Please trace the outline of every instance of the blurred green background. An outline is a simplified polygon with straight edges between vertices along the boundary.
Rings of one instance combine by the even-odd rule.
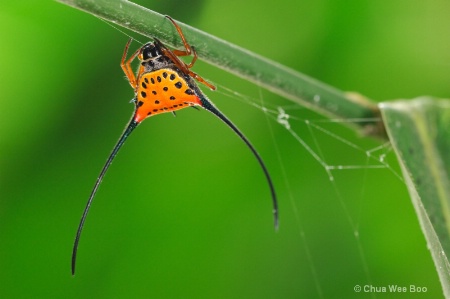
[[[132,113],[132,91],[118,64],[128,37],[92,16],[53,1],[3,1],[0,5],[1,42],[0,237],[0,298],[443,298],[439,281],[404,185],[388,168],[333,172],[336,181],[331,183],[325,171],[289,133],[275,122],[269,123],[261,111],[218,92],[206,92],[212,101],[247,135],[264,158],[276,185],[280,207],[280,230],[275,234],[272,224],[269,192],[262,173],[250,152],[233,133],[208,112],[188,109],[179,112],[176,118],[168,114],[146,120],[131,136],[107,174],[90,212],[80,244],[76,277],[70,275],[70,259],[74,235],[85,203],[101,167]],[[450,98],[450,3],[446,1],[355,1],[322,0],[316,1],[145,1],[140,4],[229,41],[343,90],[357,91],[378,101],[429,95]],[[319,132],[311,135],[301,122],[292,121],[295,132],[314,148],[315,137],[323,154],[332,164],[365,165],[365,152],[354,154],[349,148]],[[194,70],[213,82],[271,105],[291,105],[287,101],[199,61]],[[390,285],[426,287],[427,293],[354,293],[354,285],[384,287]],[[364,139],[337,124],[325,124],[326,129],[366,149],[378,147],[377,141]],[[321,117],[304,109],[288,111],[301,119],[316,119]],[[398,171],[392,152],[387,158],[394,171]],[[142,43],[147,39],[134,35]]]

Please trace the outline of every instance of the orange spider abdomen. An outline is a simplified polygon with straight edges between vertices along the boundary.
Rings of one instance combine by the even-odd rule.
[[[177,72],[171,69],[161,69],[156,71],[145,73],[140,77],[136,91],[136,100],[137,110],[135,116],[135,121],[140,122],[147,117],[159,114],[173,111],[196,105],[201,105],[201,101],[195,93],[193,89],[189,87],[185,79],[180,76]]]

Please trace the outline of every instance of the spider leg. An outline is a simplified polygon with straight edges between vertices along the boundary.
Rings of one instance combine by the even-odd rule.
[[[259,163],[264,173],[270,189],[271,193],[273,209],[274,224],[276,231],[278,228],[278,204],[274,186],[268,171],[262,159],[256,150],[250,142],[236,126],[219,110],[204,96],[200,97],[204,109],[208,110],[219,118],[239,136],[241,140],[243,140],[247,146],[252,152],[255,157]]]
[[[210,88],[212,90],[216,90],[216,87],[202,78],[202,77],[197,74],[189,69],[189,65],[188,65],[181,60],[178,56],[176,56],[174,52],[166,47],[162,42],[155,38],[154,39],[156,43],[158,43],[159,46],[164,55],[170,59],[184,74],[188,75],[196,80]],[[194,63],[195,61],[197,58],[195,58]],[[196,53],[195,56],[196,57]]]
[[[170,20],[176,29],[179,35],[182,40],[185,50],[174,50],[174,53],[178,56],[188,56],[190,55],[192,51],[191,47],[187,41],[180,27],[179,26],[170,16],[166,15],[165,17]]]
[[[121,67],[125,74],[131,86],[135,89],[137,86],[137,82],[136,77],[131,67],[131,62],[135,59],[138,54],[140,50],[140,49],[136,50],[127,61],[126,59],[129,47],[132,41],[132,39],[130,39],[127,43],[125,47],[123,55],[121,61]],[[140,67],[138,73],[138,78],[141,73],[142,73],[143,69],[144,68]]]
[[[166,15],[165,17],[170,20],[176,29],[183,43],[185,50],[178,50],[176,49],[170,50],[174,55],[179,56],[190,56],[193,52],[194,56],[192,60],[189,64],[182,63],[188,68],[192,68],[195,63],[197,59],[197,55],[193,46],[190,45],[187,41],[181,29],[177,23],[169,16]]]
[[[192,54],[193,54],[193,58],[191,62],[189,64],[185,64],[187,68],[192,68],[195,63],[197,59],[197,55],[194,47],[189,44],[186,39],[181,29],[177,23],[169,16],[166,15],[165,17],[170,20],[176,29],[182,41],[185,48],[185,50],[179,50],[175,49],[171,51],[177,56],[188,56]]]
[[[192,46],[192,48],[193,58],[190,63],[186,65],[187,67],[188,68],[192,68],[197,60],[198,57],[194,46]],[[179,54],[178,56],[180,56]]]
[[[202,78],[202,77],[195,73],[189,70],[188,71],[188,75],[192,77],[199,82],[205,85],[211,89],[212,91],[216,90],[216,87]]]
[[[187,41],[180,27],[171,17],[166,15],[166,18],[170,20],[175,27],[183,43],[185,50],[170,50],[166,48],[166,53],[176,64],[184,73],[189,75],[194,78],[199,82],[207,86],[212,90],[216,90],[216,87],[206,81],[198,75],[188,70],[188,69],[193,67],[198,57],[194,46],[191,46]],[[174,56],[188,56],[192,54],[193,54],[193,58],[189,64],[186,64],[177,57],[174,60]],[[167,51],[170,51],[172,55],[168,54]]]

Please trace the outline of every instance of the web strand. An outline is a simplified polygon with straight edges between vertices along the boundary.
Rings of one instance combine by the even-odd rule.
[[[267,110],[264,109],[264,103],[262,93],[259,87],[259,93],[261,101],[262,108],[265,113],[266,117],[267,124],[276,154],[278,163],[279,163],[282,174],[285,187],[289,195],[289,199],[291,204],[298,227],[299,235],[302,241],[303,246],[311,273],[313,278],[316,290],[319,298],[324,298],[322,287],[318,276],[317,271],[307,240],[303,227],[301,218],[299,215],[298,209],[292,189],[290,185],[284,164],[278,145],[276,141],[272,126],[272,125],[267,114]],[[284,119],[284,114],[277,120],[283,122],[282,119]],[[286,126],[289,126],[288,121],[284,122]],[[288,117],[286,114],[286,120]]]
[[[388,171],[401,182],[404,182],[401,176],[389,163],[387,157],[394,154],[389,142],[367,149],[323,126],[325,125],[333,127],[348,123],[353,123],[382,120],[372,118],[368,119],[361,118],[355,119],[307,119],[299,117],[297,113],[307,109],[297,105],[271,105],[264,102],[262,92],[259,87],[259,100],[219,85],[219,92],[231,98],[263,112],[268,123],[269,132],[274,144],[276,158],[278,162],[285,189],[291,205],[310,271],[313,278],[318,297],[323,298],[324,293],[314,260],[318,258],[313,256],[299,212],[298,202],[305,199],[298,199],[292,190],[291,183],[286,170],[286,162],[281,153],[274,131],[275,124],[287,131],[295,142],[302,148],[323,168],[334,191],[334,195],[351,230],[362,269],[367,283],[372,285],[372,278],[364,247],[360,237],[360,224],[363,206],[366,202],[366,195],[367,175],[369,171]],[[350,212],[348,206],[346,198],[342,195],[340,184],[336,178],[336,174],[351,171],[362,171],[362,182],[359,188],[358,207],[355,215]],[[324,136],[359,156],[361,162],[351,163],[331,163],[327,161],[327,156],[318,136]],[[304,138],[305,134],[309,135],[309,142]],[[375,298],[376,294],[372,292],[371,297]],[[299,129],[301,125],[305,130]]]

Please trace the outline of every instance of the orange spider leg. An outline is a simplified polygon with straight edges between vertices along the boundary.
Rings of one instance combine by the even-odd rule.
[[[126,60],[127,55],[129,47],[132,41],[132,39],[130,39],[127,43],[125,47],[123,55],[121,61],[121,67],[125,74],[131,86],[135,89],[136,89],[137,85],[137,80],[135,75],[131,67],[131,63],[136,57],[139,53],[140,49],[134,52],[128,60]],[[142,66],[141,65],[138,72],[138,79],[143,70]]]
[[[193,58],[189,64],[185,64],[187,68],[192,68],[197,60],[198,57],[195,49],[194,46],[191,46],[191,50],[193,55]],[[180,52],[182,53],[185,53],[185,51],[177,50],[172,50],[173,53],[178,56],[183,56],[185,55],[176,54]]]
[[[181,29],[177,23],[169,16],[166,15],[165,17],[170,20],[176,29],[179,35],[182,40],[183,44],[185,48],[185,51],[181,50],[175,50],[173,51],[175,55],[180,56],[188,56],[190,55],[192,51],[191,47],[185,38],[183,33]],[[194,52],[194,56],[196,56],[195,51]],[[192,62],[189,64],[193,64]]]
[[[192,68],[194,65],[198,57],[196,52],[194,46],[190,46],[189,52],[187,51],[179,50],[175,49],[171,50],[176,56],[188,56],[192,54],[193,54],[193,58],[189,64],[185,64],[187,68]]]
[[[188,69],[191,67],[178,58],[173,51],[165,47],[158,39],[154,38],[155,41],[158,42],[162,52],[164,56],[169,57],[172,62],[185,74],[190,76],[199,82],[207,86],[212,90],[216,90],[216,87],[202,78],[202,77]],[[195,63],[196,57],[194,61]]]
[[[212,90],[216,90],[216,87],[202,78],[202,77],[195,73],[189,70],[189,69],[193,67],[198,57],[196,52],[194,46],[189,45],[180,27],[169,15],[165,17],[170,20],[176,29],[183,43],[185,50],[175,50],[177,49],[171,50],[166,48],[162,43],[158,41],[162,47],[161,47],[165,55],[169,57],[184,73],[192,77],[199,82],[207,86]],[[190,55],[193,54],[193,60],[188,64],[185,63],[178,58],[178,56],[188,56]]]
[[[212,90],[216,90],[216,87],[202,78],[202,77],[195,73],[189,70],[189,76],[193,77],[194,79],[203,84],[207,86]]]
[[[197,54],[197,53],[194,46],[192,46],[193,59],[192,60],[187,66],[188,68],[192,68],[195,63],[196,62],[198,57]]]

